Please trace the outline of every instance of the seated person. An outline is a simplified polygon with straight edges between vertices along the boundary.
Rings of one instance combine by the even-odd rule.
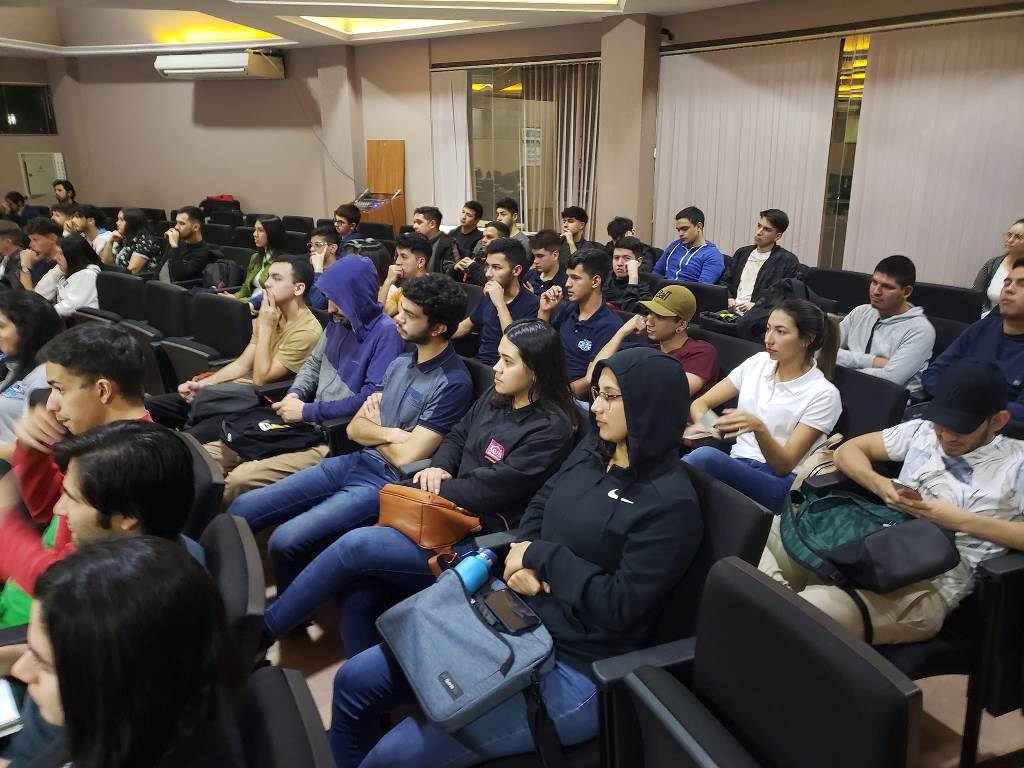
[[[338,206],[335,210],[333,216],[333,223],[335,231],[338,236],[338,251],[344,254],[344,247],[350,241],[361,237],[357,230],[361,217],[361,212],[357,205],[346,203]]]
[[[1024,258],[1016,261],[1004,281],[998,305],[999,312],[993,312],[968,327],[940,356],[936,358],[922,375],[921,382],[925,395],[934,396],[942,373],[957,360],[968,357],[991,361],[1002,370],[1007,381],[1009,402],[1007,406],[1013,421],[1024,421],[1024,343],[1024,282]]]
[[[43,211],[35,206],[31,206],[27,204],[27,198],[19,192],[15,191],[11,191],[6,194],[0,206],[4,214],[11,220],[20,226],[26,223],[31,219],[43,215]]]
[[[971,287],[984,295],[981,316],[986,317],[998,303],[1004,280],[1015,262],[1019,259],[1024,259],[1024,217],[1015,221],[1003,235],[1003,253],[987,260],[979,270]]]
[[[560,258],[561,236],[552,229],[545,229],[538,232],[530,238],[530,252],[533,258],[533,267],[526,273],[525,287],[539,297],[553,286],[564,288],[566,281],[566,273],[561,264]]]
[[[464,256],[453,266],[452,277],[458,282],[483,286],[487,283],[486,270],[486,249],[490,243],[502,237],[508,237],[508,228],[499,221],[491,221],[484,226],[481,237],[476,244],[471,256]]]
[[[50,219],[63,229],[63,236],[67,236],[73,234],[77,231],[74,226],[73,218],[79,207],[77,203],[71,202],[57,202],[51,209]]]
[[[146,402],[154,420],[169,427],[179,429],[184,427],[189,417],[192,403],[199,392],[209,386],[242,380],[260,386],[279,381],[295,375],[306,361],[321,335],[322,330],[319,322],[305,304],[305,292],[314,277],[312,267],[305,257],[282,256],[272,263],[265,286],[262,305],[253,327],[253,333],[248,345],[235,360],[210,374],[181,383],[176,392],[146,397]],[[201,441],[214,439],[220,432],[218,419],[216,424],[201,423],[191,430]]]
[[[610,270],[610,259],[605,249],[595,245],[588,245],[570,257],[565,290],[558,286],[552,287],[540,297],[539,318],[550,322],[559,331],[566,357],[571,389],[577,398],[586,398],[591,384],[586,374],[589,364],[597,354],[611,339],[622,324],[622,320],[603,302],[602,287]],[[563,296],[569,300],[563,304]]]
[[[475,200],[465,202],[459,217],[459,227],[454,228],[448,232],[449,237],[454,241],[458,254],[456,261],[465,256],[471,256],[482,235],[478,226],[483,214],[482,204]]]
[[[53,253],[54,266],[36,285],[35,292],[51,302],[59,315],[64,318],[70,317],[77,310],[83,308],[98,308],[98,296],[96,288],[96,279],[101,270],[99,259],[82,236],[77,235],[61,238]]]
[[[599,248],[601,246],[597,243],[586,239],[584,233],[589,220],[587,213],[581,206],[569,206],[560,213],[562,228],[560,250],[560,263],[563,268],[568,268],[570,257],[587,244]]]
[[[29,240],[29,248],[22,251],[20,255],[21,267],[19,278],[21,286],[27,290],[34,290],[35,286],[51,271],[55,264],[55,253],[62,238],[62,229],[45,217],[36,217],[27,223],[24,230]]]
[[[581,413],[570,397],[560,340],[550,326],[534,318],[511,323],[501,341],[493,389],[481,396],[453,430],[449,432],[430,461],[430,467],[417,473],[412,480],[422,489],[438,495],[479,516],[485,533],[517,528],[526,505],[572,450],[574,435],[581,426]],[[342,605],[353,587],[378,596],[369,612],[361,608],[343,609],[341,627],[344,647],[349,657],[379,641],[373,624],[379,614],[400,595],[404,597],[430,585],[434,579],[428,562],[433,553],[420,547],[393,527],[370,526],[350,531],[317,556],[270,608],[265,621],[269,634],[280,637],[310,619],[317,608],[333,597]],[[472,549],[471,539],[455,546],[456,553]]]
[[[715,244],[704,238],[705,215],[699,208],[691,206],[678,211],[675,218],[678,238],[667,246],[653,268],[654,273],[675,281],[696,282],[715,284],[721,276],[724,269],[724,258]]]
[[[787,501],[798,465],[825,441],[843,412],[839,393],[830,380],[834,368],[838,331],[836,324],[811,302],[796,299],[783,302],[771,312],[765,337],[766,351],[751,356],[690,406],[690,418],[697,429],[706,413],[737,397],[737,409],[726,409],[713,426],[723,438],[736,440],[729,454],[710,446],[699,447],[682,458],[777,513]]]
[[[934,399],[925,408],[924,417],[846,441],[835,453],[835,463],[846,476],[880,498],[882,502],[913,517],[931,521],[955,533],[955,543],[961,556],[959,565],[944,574],[884,594],[858,589],[872,623],[874,645],[926,641],[938,633],[946,617],[973,591],[976,568],[981,561],[1024,547],[1024,497],[1021,493],[1024,443],[998,435],[1009,419],[1005,380],[1000,370],[990,362],[967,358],[952,363],[939,377]],[[775,525],[758,568],[795,591],[859,637],[865,636],[861,613],[851,597],[839,587],[826,584],[786,555]],[[890,479],[876,472],[871,462],[903,461],[898,480],[918,493],[900,493]]]
[[[319,287],[319,281],[325,270],[337,261],[339,254],[339,237],[335,227],[330,225],[314,228],[310,236],[310,241],[308,245],[309,258],[314,270],[314,281],[307,293],[306,301],[309,308],[326,312],[328,305],[328,300]]]
[[[454,264],[453,241],[451,237],[440,230],[443,216],[440,210],[434,206],[422,206],[415,209],[412,227],[414,231],[427,239],[432,249],[426,267],[427,271],[431,273],[450,275]]]
[[[328,268],[320,282],[329,299],[329,310],[332,320],[319,338],[284,398],[271,406],[283,421],[320,424],[330,419],[351,418],[380,385],[389,366],[403,351],[403,344],[393,319],[384,315],[377,300],[377,270],[368,258],[352,254]],[[328,455],[328,447],[324,442],[303,450],[284,453],[258,460],[243,461],[218,439],[204,446],[225,470],[224,505],[228,506],[242,493],[267,485],[318,463]]]
[[[143,211],[137,208],[123,208],[118,213],[115,231],[111,234],[99,255],[104,264],[113,264],[122,270],[136,275],[145,272],[152,274],[152,266],[147,270],[147,265],[154,265],[159,261],[163,248],[162,244],[149,232],[149,223]]]
[[[776,208],[760,212],[754,235],[754,244],[737,249],[732,258],[730,271],[725,282],[730,294],[729,307],[744,312],[751,308],[768,288],[785,278],[799,277],[800,264],[796,256],[778,244],[789,225],[789,219],[786,213]]]
[[[631,219],[621,216],[615,216],[608,224],[606,228],[610,240],[604,245],[610,254],[614,246],[619,240],[625,237],[637,237],[634,223]],[[655,265],[662,255],[662,251],[647,244],[642,243],[641,272],[652,272]]]
[[[81,203],[73,215],[73,225],[77,234],[81,235],[87,242],[97,256],[101,254],[113,234],[105,228],[106,220],[102,212],[95,206]]]
[[[472,382],[468,371],[448,341],[466,312],[466,297],[463,291],[447,276],[431,274],[405,283],[400,312],[395,321],[402,340],[415,346],[415,351],[401,355],[390,364],[376,393],[368,397],[347,427],[347,435],[365,448],[357,452],[324,459],[320,464],[238,497],[227,511],[245,519],[255,532],[278,524],[267,544],[279,594],[319,552],[349,530],[373,523],[377,517],[379,492],[385,484],[399,481],[398,467],[431,456],[449,430],[459,421],[472,402]]]
[[[0,289],[22,289],[20,278],[21,268],[21,253],[26,250],[23,246],[26,240],[21,228],[11,220],[0,219]],[[30,253],[29,258],[35,255]]]
[[[6,585],[0,595],[0,627],[21,625],[28,622],[28,597],[36,578],[55,560],[63,556],[72,539],[67,518],[55,514],[55,507],[65,492],[65,475],[53,457],[55,448],[68,434],[79,435],[96,427],[116,421],[150,419],[143,405],[144,356],[140,343],[128,332],[114,325],[87,323],[75,327],[57,336],[42,349],[41,356],[46,362],[47,381],[52,389],[46,405],[32,408],[17,425],[17,440],[11,462],[22,502],[36,526],[47,528],[41,540],[37,530],[11,514],[0,524],[0,541],[4,547],[17,547],[18,551],[0,555]],[[21,548],[33,545],[38,552],[36,557],[27,558]],[[27,529],[32,541],[26,544],[23,529]]]
[[[639,303],[652,297],[654,292],[650,282],[640,274],[642,265],[644,244],[636,237],[626,237],[619,240],[612,248],[612,270],[603,286],[603,294],[605,302],[614,308],[627,312],[636,312]]]
[[[387,315],[394,317],[399,313],[403,286],[406,281],[425,276],[427,272],[426,265],[430,257],[430,244],[424,236],[414,233],[399,235],[396,245],[395,262],[389,266],[387,275],[378,292],[378,301],[382,304]]]
[[[520,210],[518,202],[509,196],[495,201],[495,219],[506,227],[510,231],[502,237],[510,237],[519,241],[526,250],[530,248],[530,238],[520,226]]]
[[[595,660],[644,648],[651,642],[664,601],[694,560],[703,535],[703,522],[695,491],[674,457],[679,435],[685,424],[688,399],[682,373],[673,360],[651,350],[630,348],[599,365],[594,380],[595,434],[588,435],[530,502],[505,562],[504,577],[509,587],[524,597],[555,640],[555,665],[541,680],[541,695],[563,745],[570,746],[594,738],[598,732],[598,697],[589,670]],[[344,662],[336,675],[329,737],[337,766],[377,765],[474,764],[535,749],[522,692],[504,701],[454,735],[422,717],[408,717],[381,737],[382,716],[396,707],[415,702],[413,694],[388,647],[376,644]]]
[[[874,269],[869,292],[869,303],[854,308],[840,323],[840,346],[837,359],[838,364],[874,376],[884,378],[908,389],[912,396],[920,392],[920,377],[929,364],[936,332],[921,308],[909,303],[916,279],[916,270],[912,261],[905,256],[894,255],[882,259]]]
[[[44,742],[43,751],[19,749],[13,738],[9,755],[16,765],[102,765],[108,768],[199,766],[244,767],[242,741],[234,717],[225,710],[228,685],[236,683],[222,599],[216,587],[202,567],[169,542],[150,536],[93,544],[52,567],[40,578],[28,633],[28,647],[10,672],[27,685],[32,711],[26,723]]]
[[[37,360],[40,351],[49,341],[63,330],[63,324],[53,307],[43,298],[33,292],[19,290],[0,292],[0,352],[4,355],[7,372],[0,384],[0,459],[9,460],[13,451],[15,423],[28,411],[28,397],[34,390],[47,388],[45,364]]]
[[[597,363],[607,359],[619,351],[620,347],[635,335],[646,334],[651,347],[671,356],[679,363],[686,377],[690,396],[694,399],[703,395],[718,381],[720,365],[718,352],[713,345],[706,341],[689,337],[687,331],[691,319],[696,310],[696,300],[691,291],[684,286],[669,284],[657,293],[652,300],[639,302],[650,313],[645,316],[638,315],[621,326],[612,338],[600,351],[588,367],[587,376],[591,379]]]
[[[261,216],[255,221],[253,235],[256,251],[251,258],[241,288],[234,293],[224,295],[248,302],[255,296],[259,295],[267,279],[271,265],[278,256],[287,255],[284,223],[278,216]]]
[[[167,241],[162,255],[158,261],[152,265],[155,278],[166,283],[200,280],[206,266],[216,259],[216,250],[212,245],[203,240],[202,229],[205,214],[196,206],[186,206],[179,209],[175,217],[175,224],[163,234]]]
[[[459,338],[469,335],[474,329],[479,329],[480,337],[476,359],[492,367],[498,360],[498,345],[504,331],[513,321],[536,316],[540,299],[523,287],[520,281],[528,265],[528,258],[520,243],[512,238],[502,238],[489,243],[486,255],[486,272],[488,280],[484,287],[484,293],[470,315],[461,322],[453,338]]]

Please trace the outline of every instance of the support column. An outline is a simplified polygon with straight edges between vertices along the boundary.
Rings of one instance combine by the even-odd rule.
[[[650,243],[653,224],[654,162],[656,134],[661,19],[645,13],[605,19],[601,47],[601,78],[596,201],[595,210],[591,212],[593,239],[603,243],[606,239],[605,225],[616,215],[626,216],[634,221],[638,237]]]

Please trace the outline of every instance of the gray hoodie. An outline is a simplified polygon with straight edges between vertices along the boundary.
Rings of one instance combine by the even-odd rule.
[[[935,331],[921,307],[913,306],[905,313],[881,320],[878,311],[868,304],[855,307],[841,322],[841,341],[837,361],[840,365],[858,370],[866,374],[881,377],[907,387],[912,395],[921,391],[920,375],[927,367],[935,340]],[[884,368],[874,368],[872,364],[875,357],[880,355],[890,359]],[[870,353],[865,351],[870,337],[871,341]]]

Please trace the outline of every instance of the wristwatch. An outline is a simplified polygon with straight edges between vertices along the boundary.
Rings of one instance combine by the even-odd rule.
[[[31,273],[31,269],[27,267],[23,266],[21,268],[21,272],[25,274],[29,274]]]

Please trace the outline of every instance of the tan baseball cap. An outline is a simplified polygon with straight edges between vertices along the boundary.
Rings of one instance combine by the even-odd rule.
[[[678,317],[687,321],[691,320],[696,310],[696,300],[693,293],[686,287],[679,285],[667,285],[656,293],[652,300],[638,302],[653,313],[665,317]]]

